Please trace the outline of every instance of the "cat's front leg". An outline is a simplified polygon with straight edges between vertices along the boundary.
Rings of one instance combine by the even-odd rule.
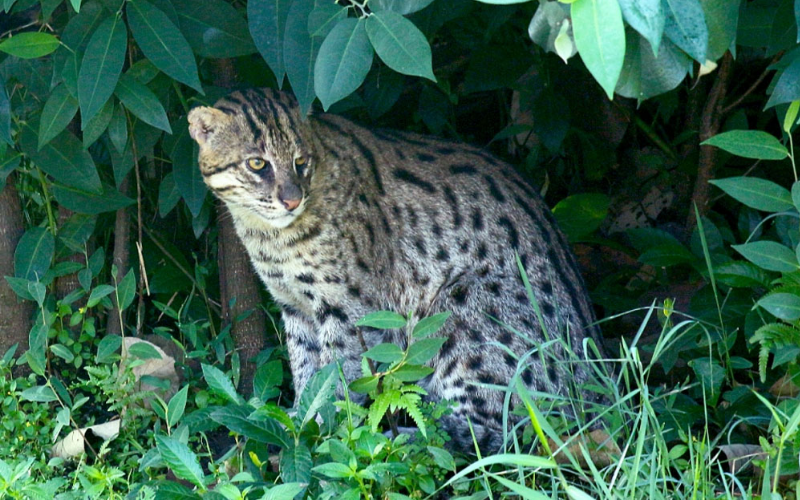
[[[293,311],[284,310],[282,314],[285,326],[286,340],[295,392],[295,404],[302,393],[312,375],[325,364],[321,360],[321,345],[316,327],[312,321],[304,316]]]

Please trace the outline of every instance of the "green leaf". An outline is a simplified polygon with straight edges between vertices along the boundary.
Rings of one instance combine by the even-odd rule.
[[[769,160],[782,160],[788,156],[788,150],[773,136],[766,132],[758,130],[733,130],[716,135],[700,144],[703,145],[715,146],[730,153],[747,158]]]
[[[121,311],[123,311],[129,307],[133,301],[136,295],[136,277],[132,268],[131,268],[123,279],[119,282],[117,294],[119,303],[118,306]]]
[[[720,282],[728,286],[736,288],[746,288],[763,287],[768,286],[771,277],[763,270],[750,262],[742,261],[731,261],[726,263],[715,266],[714,271],[715,278]]]
[[[447,311],[432,316],[421,319],[415,326],[412,333],[412,338],[425,338],[439,331],[446,321],[451,316],[451,312]]]
[[[16,57],[24,59],[29,59],[42,57],[55,51],[59,46],[59,40],[54,36],[50,34],[39,32],[22,32],[8,38],[0,43],[0,51],[4,52]]]
[[[11,109],[10,102],[5,83],[2,77],[0,75],[0,141],[2,141],[9,145],[14,146],[14,142],[11,136]]]
[[[39,323],[33,326],[29,333],[29,348],[26,354],[29,366],[33,372],[40,376],[44,376],[44,370],[46,366],[46,352],[47,338],[49,330],[49,326]]]
[[[413,23],[396,12],[388,11],[379,11],[368,17],[366,21],[366,31],[375,51],[384,63],[392,69],[400,73],[427,78],[432,81],[436,81],[432,68],[432,58],[430,46],[425,36]]]
[[[391,363],[402,359],[404,352],[400,347],[394,344],[387,343],[383,343],[377,345],[362,354],[363,356],[369,359],[384,363]]]
[[[455,463],[454,459],[451,454],[447,451],[441,448],[432,446],[427,446],[427,450],[431,453],[435,463],[440,467],[446,470],[451,471],[455,471]]]
[[[54,197],[59,204],[72,211],[85,214],[96,214],[113,211],[135,204],[135,200],[122,195],[114,186],[104,185],[102,192],[98,194],[67,186],[55,185],[52,188]]]
[[[116,16],[112,16],[101,23],[95,31],[90,40],[82,61],[78,77],[78,100],[80,104],[82,122],[88,123],[103,107],[114,92],[124,63],[127,49],[127,32],[124,21]]]
[[[286,483],[271,487],[261,499],[262,500],[285,500],[294,498],[307,487],[303,484],[297,483]],[[309,454],[309,471],[311,466],[310,457],[310,451]],[[310,481],[310,473],[308,476],[309,480],[303,481],[306,483]],[[281,467],[282,475],[283,476],[284,467]]]
[[[723,179],[711,180],[710,183],[718,187],[733,198],[747,206],[758,210],[770,212],[782,212],[793,208],[792,196],[788,190],[770,180],[750,177],[733,177]]]
[[[283,45],[283,62],[287,76],[297,99],[302,114],[307,114],[316,96],[314,89],[314,65],[322,40],[318,37],[311,37],[308,31],[308,19],[315,6],[315,0],[294,0],[291,4],[285,26]]]
[[[368,6],[374,11],[388,10],[403,15],[407,15],[421,10],[425,8],[433,2],[433,0],[372,0]],[[529,0],[520,0],[524,2]]]
[[[786,272],[791,272],[800,269],[797,258],[794,252],[785,246],[773,241],[759,241],[740,245],[733,245],[732,248],[741,254],[748,260],[760,267],[769,271]]]
[[[610,200],[607,195],[596,193],[571,195],[560,201],[553,209],[553,214],[560,227],[571,241],[578,239],[596,230],[606,218],[610,204]]]
[[[239,404],[241,399],[231,381],[222,371],[215,367],[206,364],[202,364],[202,369],[205,380],[211,390],[225,397],[231,402],[235,404]]]
[[[664,244],[651,247],[640,255],[639,262],[657,267],[667,267],[695,260],[695,256],[684,246],[680,244]]]
[[[283,382],[283,370],[282,363],[278,360],[274,360],[266,363],[259,367],[256,372],[253,381],[253,387],[254,395],[263,401],[267,399],[266,395]]]
[[[356,90],[366,78],[372,64],[373,56],[373,51],[365,30],[365,23],[364,19],[345,18],[338,22],[322,43],[316,62],[314,71],[315,91],[326,110],[334,103],[346,97]]]
[[[201,2],[190,0],[171,0],[180,18],[180,27],[190,45],[198,56],[209,58],[229,58],[249,55],[257,51],[248,31],[248,24],[236,8],[227,2],[220,0],[205,0]]]
[[[157,483],[157,488],[156,499],[161,500],[200,500],[201,496],[182,484],[170,481],[161,481]],[[158,466],[163,467],[163,464],[159,459]],[[143,457],[142,462],[142,466],[146,465]],[[206,498],[210,498],[208,495]]]
[[[174,427],[180,420],[184,414],[187,398],[189,386],[187,384],[171,398],[168,404],[167,417],[167,423],[168,427]]]
[[[376,389],[380,380],[378,376],[368,376],[357,379],[350,383],[349,387],[351,391],[362,394],[367,394],[372,391]]]
[[[184,444],[177,440],[163,435],[156,435],[156,446],[162,458],[167,465],[178,478],[188,481],[196,486],[204,488],[204,475],[199,463],[197,456]]]
[[[63,359],[68,363],[71,363],[74,359],[74,355],[71,350],[62,344],[58,343],[49,346],[49,347],[53,354]]]
[[[159,186],[158,207],[160,217],[164,218],[176,205],[179,200],[180,200],[181,194],[174,180],[173,172],[169,172],[163,177]]]
[[[654,56],[649,44],[638,34],[628,31],[626,52],[622,70],[615,92],[622,96],[636,99],[640,102],[651,97],[665,93],[677,87],[684,79],[687,73],[692,69],[693,63],[692,59],[667,39],[663,40],[658,55]]]
[[[115,91],[117,96],[127,109],[144,122],[168,133],[172,133],[169,121],[163,106],[154,93],[147,87],[128,74],[124,74],[120,78]]]
[[[625,32],[620,8],[617,0],[576,0],[571,6],[571,13],[575,43],[582,60],[592,75],[605,91],[609,99],[613,99],[613,94],[622,69],[625,53]]]
[[[127,4],[128,23],[139,46],[144,54],[156,67],[169,76],[193,88],[202,94],[203,90],[199,79],[196,63],[190,45],[170,19],[159,9],[144,0],[129,0]]]
[[[444,343],[446,342],[447,338],[428,338],[415,341],[408,349],[408,354],[406,358],[406,364],[422,365],[426,363],[436,356]]]
[[[662,6],[662,0],[619,0],[619,5],[625,21],[644,38],[648,41],[651,48],[651,52],[654,56],[658,54],[664,29],[665,21],[665,15]]]
[[[127,120],[125,110],[121,104],[117,104],[114,108],[114,111],[108,127],[109,137],[114,147],[121,155],[125,150],[128,138]]]
[[[119,357],[115,355],[120,348],[122,343],[121,337],[117,335],[108,335],[103,337],[98,345],[97,354],[95,361],[100,364],[108,363],[114,361]]]
[[[311,482],[311,469],[313,464],[311,452],[309,448],[303,441],[295,442],[290,440],[288,444],[281,452],[279,466],[283,480],[298,483],[307,483]],[[277,497],[277,491],[273,497],[277,500],[288,500],[291,496]]]
[[[706,64],[709,36],[704,13],[699,0],[664,0],[663,4],[666,15],[664,34],[681,49],[701,64]]]
[[[191,138],[188,131],[188,123],[184,117],[176,125],[176,134],[173,148],[168,153],[173,162],[173,171],[174,179],[179,191],[183,197],[193,216],[197,217],[200,213],[207,193],[207,188],[198,165],[198,146]]]
[[[5,188],[7,177],[16,169],[20,162],[21,156],[20,154],[13,154],[6,158],[0,160],[0,193]]]
[[[309,16],[308,21],[308,31],[312,38],[317,37],[325,38],[337,24],[341,20],[347,18],[347,9],[337,4],[325,2],[317,4]]]
[[[32,227],[25,232],[17,244],[14,254],[14,271],[16,277],[34,281],[41,280],[45,273],[50,267],[53,257],[55,248],[55,239],[52,233],[48,229],[41,227]]]
[[[782,293],[771,293],[761,298],[757,303],[773,315],[780,319],[787,321],[792,321],[800,319],[800,296],[792,293]]]
[[[284,43],[285,29],[287,22],[287,16],[292,0],[249,0],[247,4],[247,14],[249,31],[259,52],[267,63],[275,76],[280,88],[286,72],[284,66]]]
[[[312,471],[331,478],[347,478],[354,477],[355,473],[349,466],[339,463],[330,462],[332,463],[327,463],[313,467]]]
[[[302,418],[300,428],[304,428],[309,421],[313,419],[323,406],[332,402],[338,382],[337,372],[335,364],[329,364],[318,371],[314,374],[303,389],[297,405],[297,415]]]
[[[210,414],[211,417],[214,421],[243,436],[261,443],[277,445],[285,448],[291,440],[287,433],[273,420],[268,418],[254,419],[249,419],[248,416],[252,411],[252,407],[245,405],[238,405],[234,404],[219,408]]]
[[[105,297],[109,295],[115,291],[113,286],[104,284],[101,284],[92,290],[89,297],[87,301],[87,307],[91,308],[95,306]]]
[[[26,389],[19,395],[24,399],[29,401],[45,403],[56,401],[59,400],[51,387],[45,385],[41,386],[37,386]]]
[[[768,109],[777,105],[791,102],[800,99],[800,88],[797,84],[800,79],[800,58],[794,57],[786,68],[782,70],[777,78],[777,82],[773,88],[769,99],[764,109]]]
[[[38,145],[38,135],[34,124],[25,124],[21,131],[20,145],[24,153],[30,157],[37,166],[56,180],[68,186],[95,193],[100,193],[102,188],[98,174],[93,160],[80,141],[68,131],[63,131],[39,150]]]
[[[108,127],[113,116],[114,106],[114,101],[109,99],[100,111],[87,123],[83,123],[83,142],[84,148],[87,148],[93,144],[103,133]]]
[[[259,408],[248,416],[249,420],[257,421],[266,418],[273,419],[294,433],[295,430],[295,426],[291,417],[281,408],[277,404],[272,402],[268,402]]]
[[[396,379],[403,382],[412,382],[424,378],[434,372],[434,369],[426,366],[409,365],[405,364],[391,375]]]
[[[78,103],[69,92],[65,85],[61,85],[52,91],[44,106],[40,120],[38,138],[38,151],[67,127],[78,110]]]
[[[148,342],[143,341],[134,343],[128,347],[127,351],[130,356],[142,360],[147,360],[151,359],[158,360],[163,359],[161,354],[153,345]]]
[[[720,59],[730,48],[736,37],[740,6],[740,2],[725,0],[700,0],[704,12],[709,35],[706,59],[713,61]]]
[[[369,314],[356,322],[355,326],[361,326],[382,329],[396,329],[405,327],[407,322],[405,317],[396,313],[388,311],[377,311]]]

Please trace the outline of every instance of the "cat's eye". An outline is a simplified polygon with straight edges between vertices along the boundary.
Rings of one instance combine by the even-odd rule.
[[[266,164],[265,160],[264,160],[260,158],[251,158],[247,160],[247,164],[249,168],[255,171],[259,171],[259,170],[263,169]]]
[[[302,177],[305,173],[308,162],[305,156],[297,156],[294,161],[296,171],[298,175]]]

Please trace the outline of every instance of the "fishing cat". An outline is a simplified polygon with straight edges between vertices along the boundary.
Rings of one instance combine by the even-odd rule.
[[[459,402],[452,415],[442,421],[459,448],[470,449],[473,440],[465,419],[471,419],[480,446],[495,449],[502,439],[501,417],[505,393],[487,385],[506,386],[515,374],[531,389],[567,396],[572,381],[585,382],[591,370],[587,363],[568,363],[562,341],[582,357],[587,336],[599,341],[592,310],[579,271],[565,239],[539,196],[511,167],[476,147],[415,134],[368,129],[336,115],[322,114],[303,117],[292,95],[269,89],[254,89],[230,94],[211,107],[197,107],[189,113],[190,133],[199,145],[199,165],[207,186],[227,204],[237,230],[261,279],[281,308],[294,383],[299,394],[315,370],[339,358],[348,381],[361,377],[361,353],[382,341],[406,346],[408,338],[405,331],[356,331],[355,322],[372,311],[389,310],[412,314],[412,321],[444,311],[453,312],[438,335],[448,338],[431,365],[436,371],[421,383],[431,397]],[[539,310],[534,311],[519,270],[517,255],[526,270]],[[518,359],[540,343],[542,352]]]

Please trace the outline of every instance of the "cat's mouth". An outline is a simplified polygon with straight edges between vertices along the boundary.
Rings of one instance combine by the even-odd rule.
[[[299,217],[304,211],[306,206],[305,199],[303,199],[298,207],[292,210],[279,209],[277,214],[270,214],[270,216],[264,218],[266,219],[267,223],[276,228],[281,229],[287,227]]]

